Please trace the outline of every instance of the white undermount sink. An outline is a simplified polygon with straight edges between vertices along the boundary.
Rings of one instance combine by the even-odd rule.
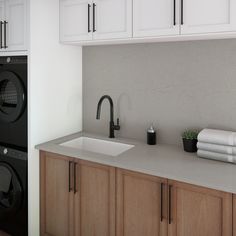
[[[61,144],[60,145],[67,147],[76,148],[76,149],[88,151],[96,153],[103,154],[111,156],[117,156],[125,152],[134,147],[134,145],[132,145],[121,143],[99,139],[92,138],[86,137],[80,137]]]

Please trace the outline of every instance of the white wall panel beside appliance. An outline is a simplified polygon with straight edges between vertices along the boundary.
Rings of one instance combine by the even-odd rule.
[[[134,37],[146,37],[165,35],[180,35],[179,12],[179,0],[133,0],[133,33]]]
[[[182,15],[181,18],[181,34],[191,34],[206,33],[219,32],[236,31],[236,0],[180,0],[181,2]]]

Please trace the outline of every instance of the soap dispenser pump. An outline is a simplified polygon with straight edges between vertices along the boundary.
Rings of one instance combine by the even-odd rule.
[[[149,129],[147,131],[147,144],[150,145],[156,145],[156,132],[152,124]]]

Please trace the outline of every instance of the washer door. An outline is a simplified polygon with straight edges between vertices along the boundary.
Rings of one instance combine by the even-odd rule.
[[[22,204],[23,195],[23,191],[20,182],[16,173],[12,168],[11,166],[5,163],[1,162],[0,163],[0,220],[5,219],[9,217],[14,216],[15,214],[20,208]]]
[[[0,74],[0,120],[8,123],[16,121],[20,117],[24,110],[25,106],[25,102],[26,96],[25,97],[24,87],[20,79],[15,73],[9,71],[5,71],[1,73]]]

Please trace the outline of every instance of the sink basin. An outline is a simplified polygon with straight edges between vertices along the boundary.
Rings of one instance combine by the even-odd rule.
[[[125,152],[134,147],[134,145],[124,144],[125,143],[120,143],[98,139],[91,138],[87,137],[79,137],[79,138],[60,144],[61,145],[67,147],[76,148],[76,149],[88,151],[97,153],[102,154],[113,156],[117,156]]]

